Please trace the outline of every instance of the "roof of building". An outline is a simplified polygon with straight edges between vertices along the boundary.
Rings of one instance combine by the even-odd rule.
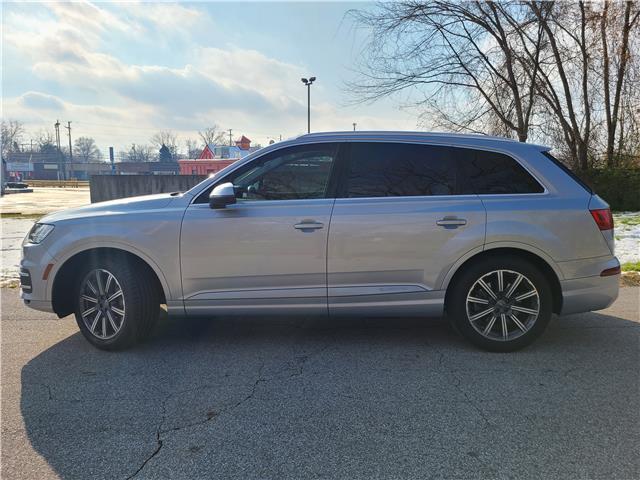
[[[56,162],[60,161],[61,156],[56,152],[47,153],[37,152],[11,152],[7,154],[7,161],[10,162],[20,163],[39,162]]]

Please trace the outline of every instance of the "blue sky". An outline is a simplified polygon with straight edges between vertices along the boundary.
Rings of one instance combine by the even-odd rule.
[[[216,124],[265,145],[271,137],[291,137],[306,131],[306,91],[299,78],[314,75],[319,78],[312,88],[312,130],[347,130],[356,121],[359,129],[415,129],[416,113],[399,109],[396,101],[389,100],[370,105],[352,105],[344,83],[356,78],[352,67],[361,55],[365,37],[344,14],[351,8],[375,8],[369,3],[324,2],[190,3],[49,3],[2,3],[2,97],[3,117],[21,120],[29,132],[51,128],[56,119],[72,122],[74,136],[93,136],[103,152],[112,144],[118,151],[133,143],[148,143],[152,134],[161,129],[173,130],[181,140],[197,137],[197,130]]]

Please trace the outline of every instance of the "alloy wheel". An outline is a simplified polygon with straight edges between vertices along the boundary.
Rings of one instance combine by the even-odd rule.
[[[510,270],[501,269],[489,272],[477,280],[472,286],[467,294],[466,303],[467,318],[474,329],[484,337],[492,340],[505,341],[510,341],[523,335],[531,329],[536,321],[540,312],[540,296],[538,291],[530,280],[523,274]]]
[[[112,273],[104,269],[96,269],[89,272],[82,281],[80,288],[80,312],[84,324],[91,334],[102,340],[113,338],[123,327],[125,319],[125,300],[121,285]]]

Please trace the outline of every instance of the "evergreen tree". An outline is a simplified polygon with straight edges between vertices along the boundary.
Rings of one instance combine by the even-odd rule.
[[[163,143],[159,151],[159,161],[162,162],[172,162],[173,158],[170,149]]]

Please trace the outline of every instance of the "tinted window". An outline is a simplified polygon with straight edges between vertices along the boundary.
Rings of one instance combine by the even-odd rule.
[[[351,143],[351,158],[346,181],[346,197],[373,197],[451,195],[455,193],[455,183],[456,173],[455,164],[450,157],[451,150],[447,147],[394,143]]]
[[[514,159],[506,155],[493,152],[465,149],[458,149],[461,181],[460,185],[461,193],[494,194],[515,194],[540,193],[544,191],[543,187]]]
[[[236,195],[240,201],[245,200],[283,200],[325,198],[333,164],[336,156],[337,148],[335,144],[318,144],[320,145],[292,147],[280,150],[263,156],[225,177],[216,183],[232,182],[236,188]],[[208,202],[208,196],[213,187],[210,187],[198,197],[197,203],[203,203]]]

